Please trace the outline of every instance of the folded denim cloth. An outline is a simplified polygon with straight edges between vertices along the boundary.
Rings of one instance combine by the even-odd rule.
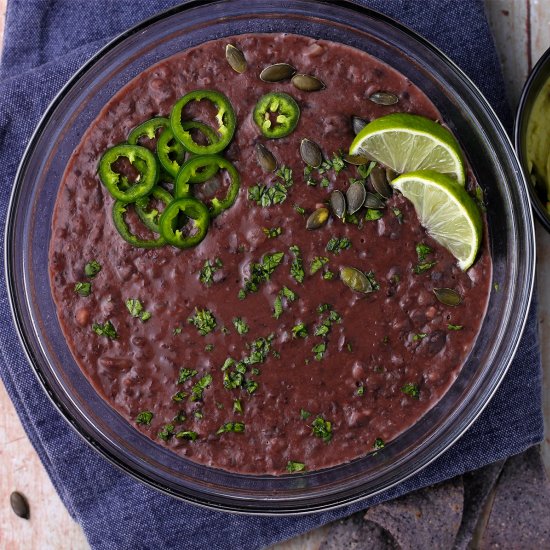
[[[440,481],[522,451],[542,439],[543,427],[541,412],[541,375],[535,303],[531,308],[526,328],[514,362],[493,400],[469,431],[448,451],[424,470],[391,490],[372,498],[338,510],[298,517],[277,518],[238,516],[196,507],[160,494],[120,472],[90,448],[69,428],[43,392],[23,354],[12,323],[3,275],[0,287],[0,374],[25,428],[63,501],[74,518],[82,525],[92,547],[100,549],[199,548],[258,548],[291,537],[333,520],[405,493]],[[4,221],[16,169],[33,129],[50,101],[75,70],[112,37],[145,18],[174,4],[169,0],[141,3],[130,0],[55,0],[9,0],[4,47],[0,73],[0,218]],[[423,35],[441,48],[475,81],[509,128],[511,119],[504,94],[504,84],[481,0],[457,2],[453,0],[362,0],[365,5],[389,15]]]

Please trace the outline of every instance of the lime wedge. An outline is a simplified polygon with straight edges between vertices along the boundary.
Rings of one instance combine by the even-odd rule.
[[[356,137],[350,147],[350,155],[363,154],[390,168],[398,173],[402,173],[420,170],[434,170],[452,177],[463,186],[465,182],[465,170],[460,147],[453,135],[439,124],[425,117],[404,113],[394,113],[374,120],[365,126]]]
[[[482,230],[482,218],[477,206],[468,193],[452,178],[434,171],[416,171],[399,176],[391,182],[392,186],[398,190],[409,200],[413,203],[420,222],[426,229],[429,235],[446,248],[457,258],[459,267],[463,270],[468,269],[474,262],[480,245]]]

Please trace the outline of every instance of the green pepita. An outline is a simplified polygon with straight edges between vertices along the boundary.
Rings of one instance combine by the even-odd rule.
[[[370,174],[370,181],[373,188],[378,194],[385,198],[389,198],[392,194],[392,189],[387,181],[386,173],[385,169],[378,165],[376,165],[372,170]]]
[[[361,271],[352,267],[344,266],[340,268],[340,277],[344,284],[354,291],[366,294],[372,292],[374,289],[370,281],[365,274]]]
[[[308,165],[314,168],[316,168],[320,166],[323,160],[323,156],[320,147],[314,142],[306,138],[301,141],[300,148],[300,154],[303,161]]]
[[[247,68],[247,63],[243,52],[231,44],[227,44],[225,51],[226,58],[229,64],[233,70],[240,74],[245,72]]]
[[[460,294],[456,291],[452,289],[448,288],[434,288],[433,291],[438,301],[448,306],[458,306],[462,302],[462,298]]]
[[[365,207],[371,209],[381,209],[385,208],[385,202],[377,195],[373,193],[367,192],[366,197],[364,203]]]
[[[257,156],[258,163],[263,170],[268,173],[276,171],[277,166],[277,162],[274,156],[269,149],[262,144],[258,143],[255,148]]]
[[[329,210],[325,207],[321,207],[314,211],[308,218],[306,224],[306,229],[310,230],[314,230],[319,228],[326,224],[328,220],[329,216]]]
[[[17,516],[26,519],[30,519],[30,510],[29,505],[25,497],[20,493],[15,491],[10,494],[10,504],[13,511]]]
[[[266,82],[277,82],[290,79],[296,72],[296,69],[292,66],[286,63],[277,63],[264,68],[260,74],[260,79]]]
[[[387,106],[396,104],[399,100],[398,96],[392,93],[380,91],[373,94],[368,99],[375,104]]]
[[[362,129],[366,126],[367,122],[367,121],[359,117],[353,116],[352,119],[352,128],[355,135],[359,134]]]
[[[358,182],[353,182],[349,187],[346,193],[347,213],[351,215],[358,211],[362,207],[365,202],[366,197],[367,193],[363,184]]]
[[[302,91],[310,92],[319,91],[325,89],[325,84],[319,79],[311,75],[303,74],[295,74],[291,81],[294,87]]]
[[[330,205],[333,212],[337,217],[342,219],[345,215],[346,211],[346,203],[344,195],[340,190],[334,190],[330,196]]]

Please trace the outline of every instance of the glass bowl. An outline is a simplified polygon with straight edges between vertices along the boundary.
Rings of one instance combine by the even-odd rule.
[[[45,390],[72,427],[102,455],[132,476],[170,495],[214,508],[251,513],[281,514],[302,513],[343,505],[387,489],[422,469],[455,442],[480,414],[501,382],[514,355],[525,322],[533,285],[534,253],[533,223],[526,186],[515,153],[496,115],[471,81],[444,55],[417,35],[383,16],[348,2],[329,3],[298,0],[275,4],[266,0],[189,3],[146,21],[110,43],[79,70],[52,103],[33,136],[17,175],[6,225],[6,273],[14,319],[26,354]],[[332,468],[298,475],[239,475],[195,464],[154,443],[131,426],[96,393],[75,362],[61,332],[49,284],[47,265],[52,213],[63,171],[81,136],[111,96],[142,71],[162,59],[203,41],[246,32],[288,32],[336,41],[364,50],[403,73],[430,97],[461,144],[486,196],[490,248],[494,266],[492,283],[498,283],[499,292],[492,292],[482,330],[459,376],[440,402],[412,427],[378,453]]]
[[[514,128],[515,147],[526,177],[528,182],[530,180],[529,167],[528,168],[526,145],[527,147],[527,129],[532,109],[537,98],[547,80],[550,78],[550,47],[542,56],[533,69],[523,88],[516,116]],[[550,232],[550,214],[546,207],[546,201],[542,200],[534,185],[529,184],[528,189],[532,205],[539,220],[546,230]]]

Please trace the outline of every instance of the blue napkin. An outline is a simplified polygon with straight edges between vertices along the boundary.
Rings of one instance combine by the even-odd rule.
[[[472,427],[452,448],[420,473],[391,490],[365,501],[334,511],[293,518],[268,518],[238,516],[199,508],[160,494],[117,470],[91,449],[70,429],[48,400],[28,366],[17,339],[10,315],[3,276],[0,286],[0,374],[25,428],[63,501],[74,518],[82,525],[92,547],[97,549],[224,548],[259,548],[293,536],[372,505],[520,452],[542,439],[543,425],[541,414],[541,374],[535,304],[531,308],[526,329],[511,369],[489,406]],[[3,223],[16,169],[33,129],[50,101],[75,70],[112,37],[156,12],[172,6],[172,0],[139,3],[134,0],[10,0],[8,4],[5,40],[0,73],[0,219]],[[387,14],[422,34],[446,52],[477,83],[509,129],[511,119],[504,95],[504,84],[481,0],[457,2],[453,0],[364,0],[364,4]]]

